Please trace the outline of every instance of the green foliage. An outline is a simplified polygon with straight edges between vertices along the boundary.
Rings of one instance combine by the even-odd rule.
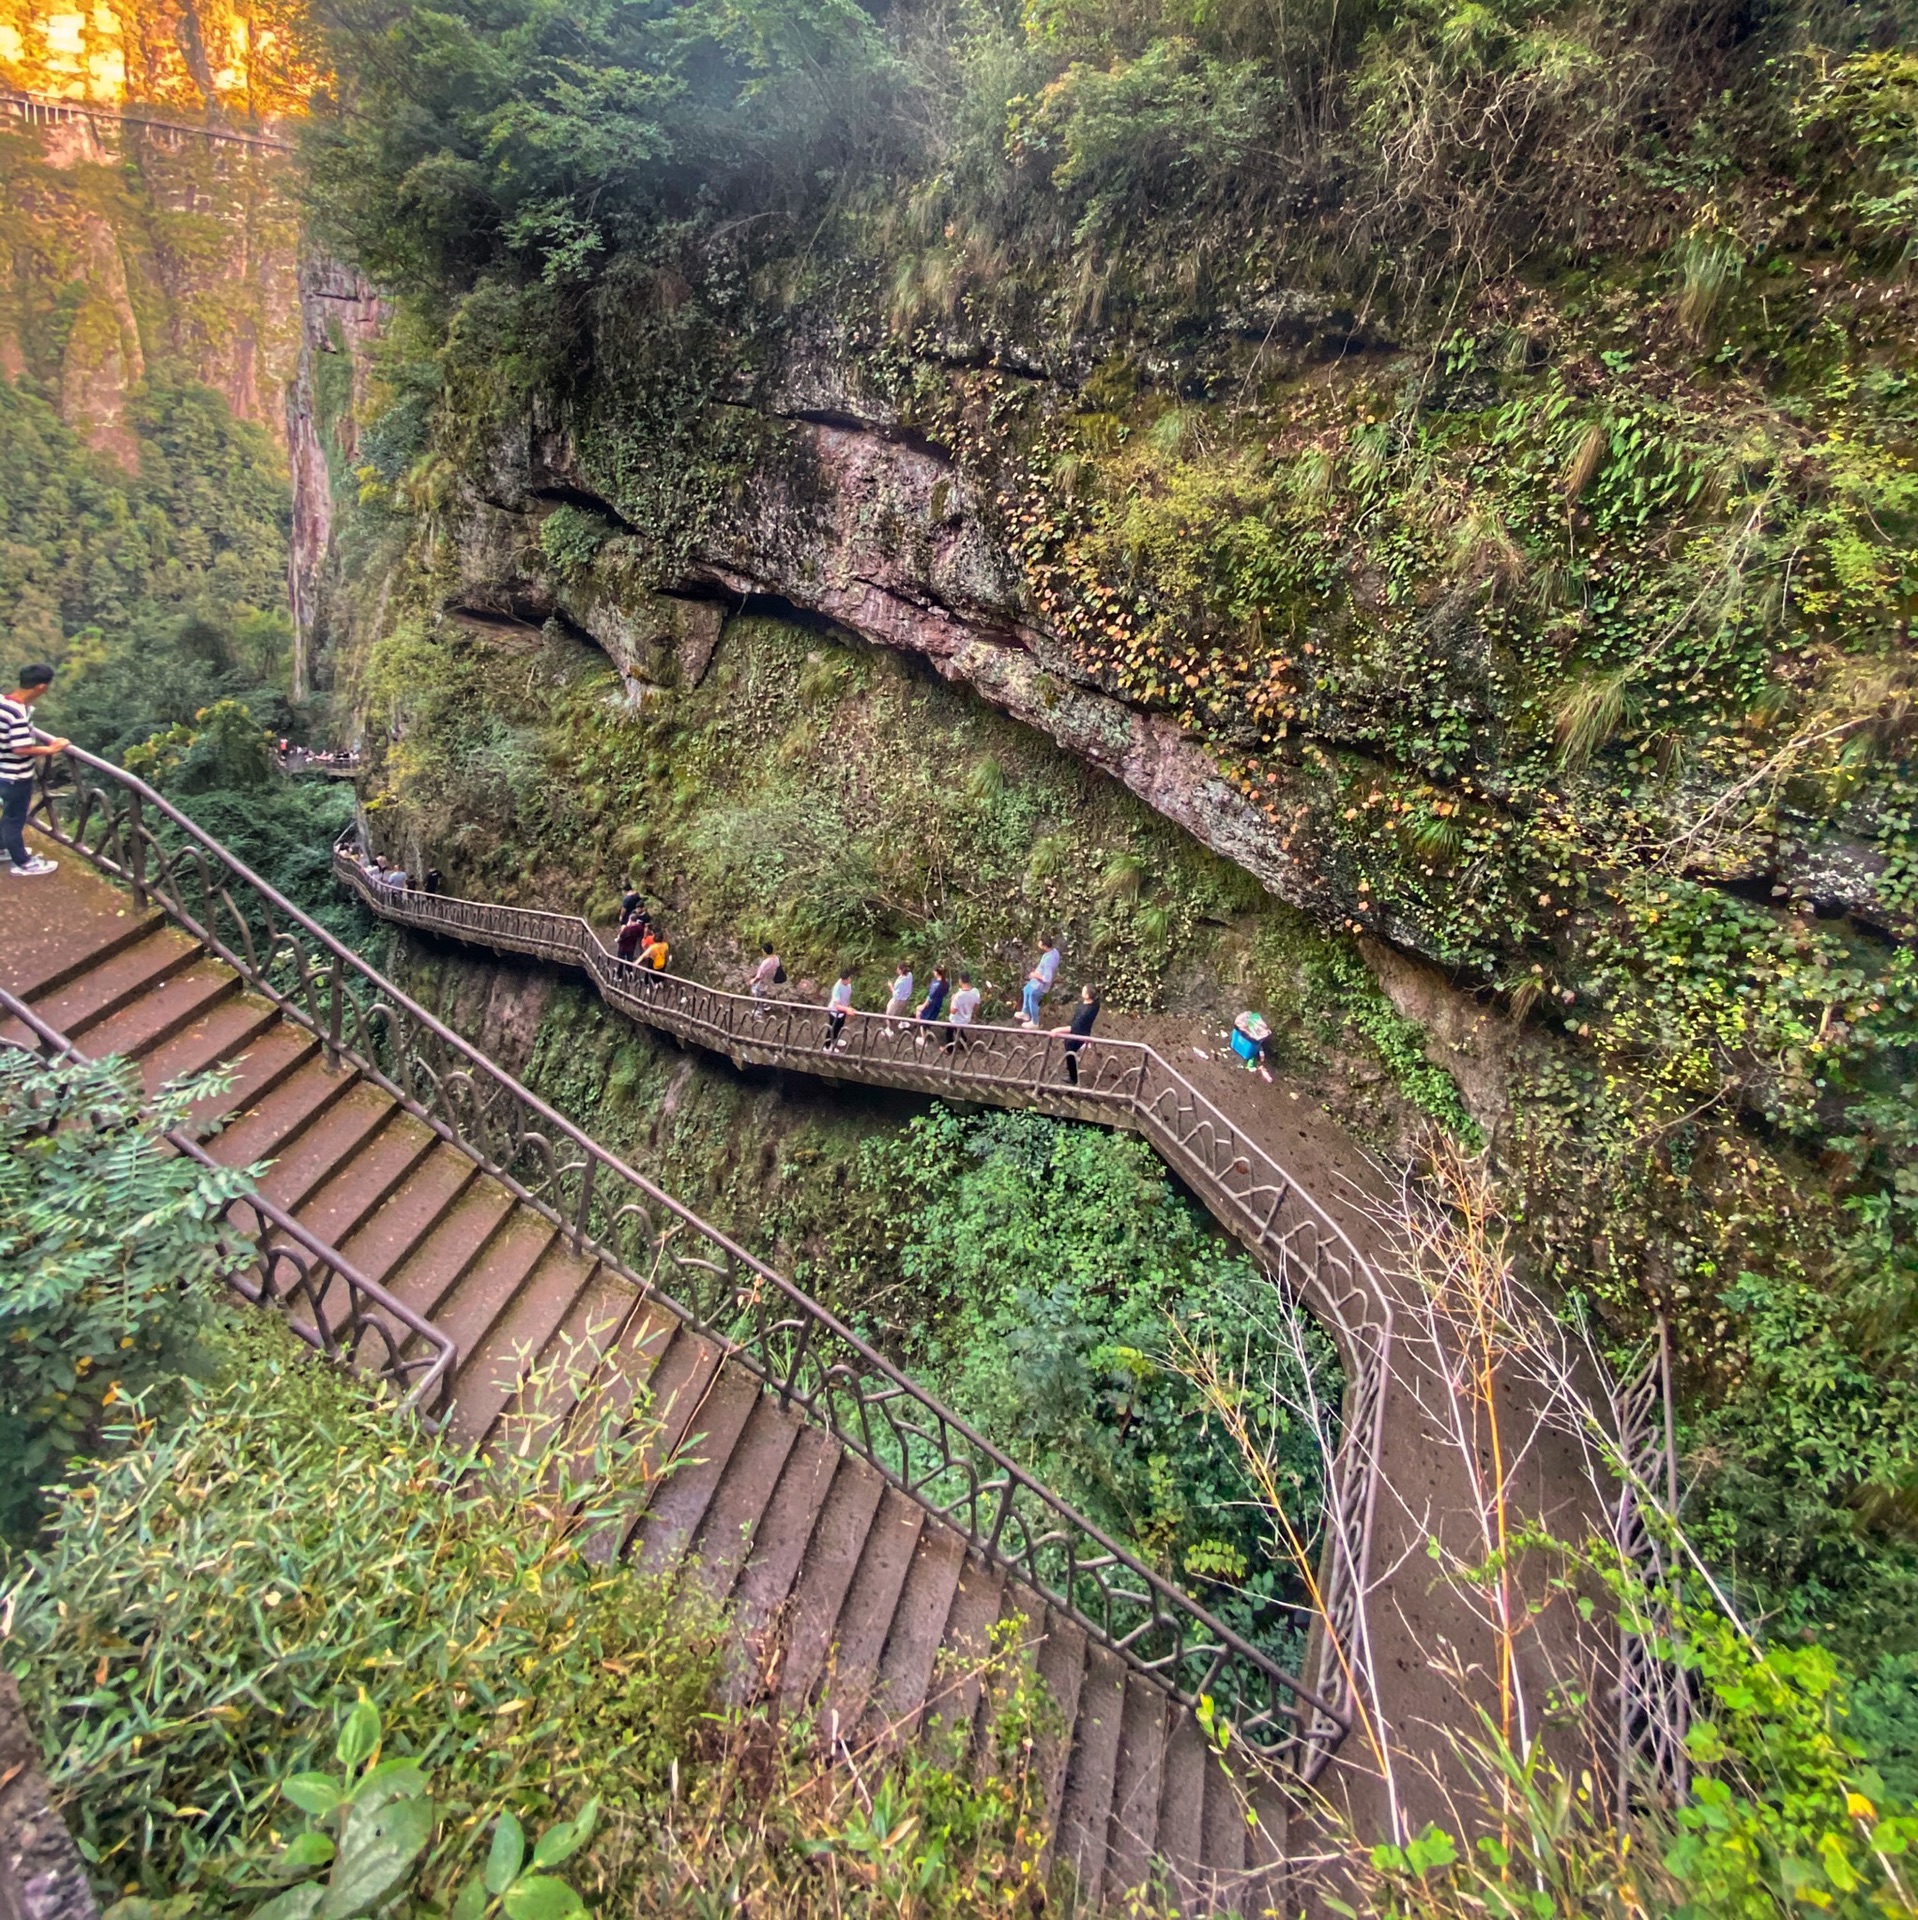
[[[280,1781],[280,1795],[307,1816],[309,1824],[266,1865],[269,1877],[291,1883],[255,1911],[252,1920],[360,1920],[375,1913],[414,1911],[407,1897],[417,1864],[432,1842],[439,1817],[427,1774],[412,1758],[381,1758],[381,1721],[375,1702],[364,1695],[343,1720],[335,1751],[339,1774],[309,1770]],[[596,1799],[542,1835],[528,1860],[522,1824],[510,1809],[499,1813],[485,1866],[463,1885],[451,1908],[459,1920],[487,1920],[503,1911],[507,1920],[563,1920],[584,1910],[579,1896],[565,1878],[550,1872],[591,1842],[599,1812]],[[113,1910],[118,1920],[148,1920],[145,1902],[128,1902]]]
[[[9,1532],[30,1531],[39,1516],[41,1493],[73,1457],[96,1443],[114,1407],[174,1377],[189,1357],[229,1263],[217,1218],[221,1207],[250,1186],[249,1170],[210,1170],[174,1152],[163,1139],[217,1083],[209,1080],[167,1087],[148,1106],[135,1068],[120,1059],[50,1065],[28,1052],[0,1048],[0,1439],[13,1466],[0,1523]]]
[[[1860,242],[1890,252],[1897,263],[1909,259],[1918,228],[1918,58],[1904,48],[1859,53],[1826,67],[1797,103],[1796,122],[1830,164],[1829,178],[1839,213],[1849,219]]]
[[[291,507],[283,467],[260,429],[234,419],[218,396],[201,388],[152,386],[129,405],[128,422],[138,440],[139,466],[134,475],[87,449],[30,386],[0,381],[0,598],[5,604],[10,649],[21,658],[93,660],[102,648],[130,640],[135,649],[161,648],[185,656],[169,672],[217,671],[239,658],[254,664],[286,643],[284,576]],[[180,720],[213,695],[203,678],[187,704],[165,717]],[[166,700],[150,659],[145,665],[150,699]]]
[[[357,77],[341,118],[317,121],[309,141],[314,207],[325,235],[354,253],[382,282],[414,293],[459,294],[493,265],[556,283],[588,277],[616,247],[640,245],[697,208],[774,199],[801,210],[821,180],[884,142],[902,81],[868,15],[848,0],[754,0],[746,6],[692,5],[664,15],[607,4],[555,6],[550,0],[519,0],[503,10],[464,5],[383,15],[340,4],[321,9],[339,67]]]
[[[1243,1385],[1260,1451],[1288,1499],[1286,1518],[1301,1543],[1314,1540],[1341,1391],[1336,1360],[1323,1334],[1289,1309],[1247,1257],[1226,1248],[1171,1186],[1152,1151],[1134,1138],[1018,1112],[960,1116],[941,1108],[865,1148],[865,1172],[899,1211],[898,1265],[906,1293],[889,1317],[904,1360],[979,1427],[1097,1522],[1270,1646],[1290,1643],[1301,1572],[1281,1523],[1266,1511],[1190,1374],[1195,1353],[1210,1354]]]
[[[542,519],[539,536],[541,551],[548,563],[562,576],[589,568],[613,531],[611,524],[601,515],[563,504]]]
[[[1441,1920],[1488,1913],[1502,1920],[1566,1920],[1590,1914],[1670,1913],[1677,1920],[1767,1920],[1780,1913],[1821,1912],[1856,1920],[1914,1910],[1910,1863],[1918,1838],[1918,1802],[1886,1785],[1851,1736],[1838,1670],[1823,1648],[1758,1645],[1701,1595],[1699,1604],[1676,1600],[1660,1650],[1690,1675],[1697,1697],[1687,1743],[1693,1771],[1690,1795],[1675,1808],[1640,1805],[1621,1823],[1587,1775],[1570,1779],[1539,1742],[1523,1753],[1489,1732],[1462,1745],[1460,1757],[1490,1817],[1471,1844],[1434,1823],[1406,1843],[1374,1846],[1375,1910],[1395,1920]],[[1629,1630],[1651,1631],[1632,1577],[1587,1563],[1620,1596]]]
[[[1370,1045],[1405,1097],[1473,1150],[1484,1144],[1481,1131],[1472,1118],[1451,1075],[1426,1057],[1424,1031],[1394,1008],[1358,955],[1348,946],[1324,943],[1313,952],[1305,967],[1307,983],[1358,1037]]]
[[[131,748],[124,759],[127,770],[155,785],[187,795],[219,788],[244,792],[265,788],[274,777],[274,737],[258,724],[248,706],[229,698],[195,713],[192,727],[179,723]]]
[[[1012,103],[1007,125],[1007,153],[1019,164],[1057,156],[1050,182],[1080,208],[1073,240],[1087,250],[1113,244],[1151,212],[1175,206],[1209,209],[1258,192],[1265,137],[1275,109],[1273,81],[1259,65],[1210,59],[1189,43],[1174,39],[1155,41],[1136,60],[1103,66],[1077,62],[1033,101]]]
[[[447,1895],[472,1867],[483,1827],[502,1811],[546,1818],[598,1794],[620,1834],[653,1803],[706,1713],[717,1669],[718,1642],[692,1596],[582,1558],[583,1543],[634,1495],[649,1427],[595,1407],[539,1444],[516,1433],[481,1475],[450,1440],[431,1441],[358,1386],[315,1364],[276,1326],[249,1319],[228,1336],[235,1362],[215,1387],[195,1393],[177,1424],[134,1429],[55,1515],[47,1545],[12,1570],[7,1656],[47,1742],[51,1784],[98,1873],[157,1899],[192,1890],[208,1913],[253,1904],[254,1859],[282,1817],[275,1784],[324,1765],[341,1707],[363,1692],[378,1713],[387,1751],[431,1775],[441,1824],[423,1867],[425,1889]]]

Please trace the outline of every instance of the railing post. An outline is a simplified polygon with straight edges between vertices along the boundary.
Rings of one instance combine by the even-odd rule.
[[[328,1070],[339,1071],[342,1062],[343,989],[341,961],[335,955],[330,968],[329,1004],[327,1042]]]
[[[597,1165],[597,1159],[588,1156],[585,1163],[576,1213],[572,1241],[575,1254],[581,1256],[588,1231]]]
[[[135,910],[144,913],[149,903],[146,882],[146,851],[141,797],[137,791],[129,790],[127,797],[128,864]]]

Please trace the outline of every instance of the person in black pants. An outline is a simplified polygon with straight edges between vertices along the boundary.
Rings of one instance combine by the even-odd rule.
[[[1068,1036],[1064,1050],[1067,1082],[1075,1087],[1078,1083],[1078,1056],[1098,1017],[1101,1005],[1094,986],[1087,984],[1082,987],[1079,1001],[1069,1025],[1051,1030],[1056,1034]]]

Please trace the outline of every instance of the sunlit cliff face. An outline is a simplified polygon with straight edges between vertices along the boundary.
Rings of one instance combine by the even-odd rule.
[[[301,112],[319,77],[302,6],[279,0],[127,0],[77,9],[67,0],[0,0],[0,85],[22,91],[107,105],[140,104],[233,122],[258,123]]]

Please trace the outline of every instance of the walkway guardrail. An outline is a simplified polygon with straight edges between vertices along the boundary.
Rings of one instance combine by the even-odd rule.
[[[230,1199],[216,1217],[231,1232],[225,1237],[227,1285],[252,1304],[277,1309],[296,1335],[334,1362],[380,1378],[396,1393],[402,1412],[417,1414],[429,1428],[441,1424],[450,1404],[457,1353],[451,1338],[368,1278],[331,1245],[317,1238],[276,1204],[255,1190]],[[65,1034],[47,1024],[28,1005],[0,987],[0,1011],[31,1039],[0,1033],[0,1045],[32,1052],[51,1062],[88,1059]],[[163,1136],[176,1151],[209,1169],[219,1165],[185,1130],[174,1128]]]
[[[1367,1578],[1393,1320],[1391,1301],[1373,1269],[1322,1207],[1251,1137],[1147,1044],[1094,1038],[1079,1042],[1022,1028],[982,1025],[961,1029],[869,1013],[847,1019],[839,1045],[827,1048],[825,1008],[721,990],[624,960],[581,918],[394,887],[373,876],[356,856],[348,833],[334,849],[334,875],[377,915],[410,928],[582,970],[609,1005],[641,1023],[725,1055],[738,1065],[766,1066],[1123,1126],[1139,1132],[1284,1290],[1305,1303],[1336,1340],[1347,1377],[1340,1443],[1331,1467],[1325,1547],[1318,1577],[1323,1616],[1308,1662],[1315,1689],[1345,1720]]]
[[[131,108],[119,108],[14,89],[0,89],[0,113],[33,126],[56,126],[83,120],[98,123],[132,125],[168,134],[192,137],[217,143],[288,154],[298,151],[294,140],[210,123],[201,123]]]
[[[788,1405],[795,1405],[1127,1662],[1191,1706],[1208,1695],[1244,1744],[1309,1777],[1350,1727],[1344,1696],[1302,1681],[1112,1540],[904,1375],[829,1312],[583,1133],[291,904],[140,779],[72,747],[40,764],[32,824],[131,887],[137,907],[152,901],[293,1019],[570,1236],[571,1241],[725,1347]]]

